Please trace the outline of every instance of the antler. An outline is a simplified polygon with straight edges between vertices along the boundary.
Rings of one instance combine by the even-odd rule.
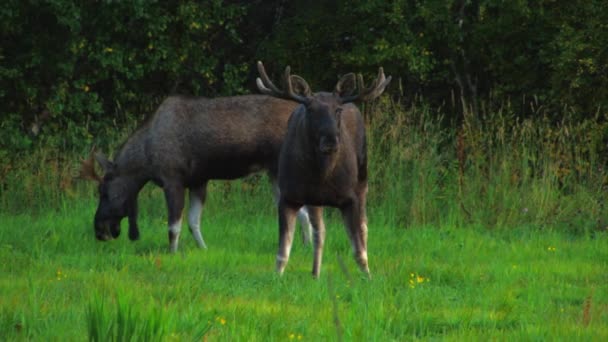
[[[381,95],[384,91],[386,87],[390,82],[393,76],[386,78],[383,71],[383,67],[379,67],[377,78],[373,81],[370,87],[366,88],[361,74],[357,74],[357,80],[359,93],[355,95],[342,97],[342,102],[345,103],[357,101],[368,101],[372,100]]]
[[[86,159],[81,159],[81,167],[78,174],[77,178],[85,180],[92,180],[101,183],[103,178],[96,174],[94,166],[95,162],[94,156],[95,152],[95,147],[93,147],[88,158]]]
[[[291,75],[289,65],[285,69],[283,82],[285,83],[286,91],[282,91],[274,85],[266,73],[265,69],[261,61],[257,61],[257,66],[260,77],[256,78],[256,83],[259,90],[264,94],[276,97],[295,101],[299,103],[307,103],[309,100],[310,88],[304,79],[297,75]],[[304,95],[304,96],[296,94],[294,88]]]

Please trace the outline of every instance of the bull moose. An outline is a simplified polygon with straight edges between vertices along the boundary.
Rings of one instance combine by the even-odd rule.
[[[186,190],[189,189],[189,204],[188,221],[191,232],[199,247],[206,248],[200,229],[200,219],[206,196],[206,189],[209,179],[235,179],[260,170],[266,170],[275,189],[278,172],[278,157],[290,114],[297,105],[293,102],[262,95],[246,95],[213,99],[172,96],[165,99],[150,119],[130,136],[116,154],[113,161],[108,160],[102,153],[92,153],[87,160],[83,160],[79,177],[99,182],[99,203],[94,220],[94,228],[97,239],[104,241],[119,237],[120,231],[120,221],[128,216],[129,226],[129,239],[136,240],[140,237],[137,222],[137,195],[149,180],[163,188],[168,210],[168,218],[170,250],[174,253],[178,248]],[[305,240],[310,239],[310,224],[306,210],[302,210],[299,214]],[[104,172],[103,176],[96,175],[94,157]],[[300,78],[294,75],[294,82],[300,84]]]
[[[371,87],[365,87],[362,76],[351,73],[341,77],[332,92],[311,93],[310,88],[303,79],[290,77],[290,66],[286,67],[283,79],[286,90],[281,90],[273,84],[267,75],[262,63],[258,62],[259,77],[256,81],[258,88],[262,93],[278,98],[290,100],[300,104],[291,115],[283,145],[280,152],[278,174],[279,194],[279,247],[276,259],[276,269],[279,274],[283,273],[289,258],[295,226],[295,219],[297,211],[307,204],[313,230],[314,260],[312,270],[313,277],[317,278],[320,272],[325,233],[325,227],[321,219],[323,205],[337,207],[341,212],[353,249],[355,259],[361,270],[368,275],[366,197],[368,186],[366,139],[364,121],[360,112],[352,102],[371,100],[381,95],[391,80],[390,76],[386,78],[381,67]]]

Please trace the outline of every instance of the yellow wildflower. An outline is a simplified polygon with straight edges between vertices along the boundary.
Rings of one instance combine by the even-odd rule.
[[[429,282],[429,278],[422,276],[416,273],[410,273],[409,286],[411,288],[413,288],[418,284],[425,282]]]

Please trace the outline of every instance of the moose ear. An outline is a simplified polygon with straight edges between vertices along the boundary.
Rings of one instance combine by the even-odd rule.
[[[292,75],[291,74],[290,79],[294,93],[305,97],[310,97],[312,94],[311,88],[303,78],[297,75]]]
[[[99,152],[95,153],[95,158],[102,168],[105,174],[113,172],[116,166],[113,162],[107,159],[103,153]]]
[[[340,78],[338,82],[335,87],[334,93],[340,97],[344,97],[352,95],[356,89],[356,75],[353,73],[348,73]]]

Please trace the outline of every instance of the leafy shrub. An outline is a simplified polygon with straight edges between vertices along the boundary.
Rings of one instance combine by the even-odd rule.
[[[67,0],[57,0],[48,2],[7,1],[0,5],[1,37],[4,43],[0,50],[0,57],[3,62],[0,68],[0,97],[6,105],[3,109],[10,120],[2,125],[3,130],[13,132],[0,142],[5,154],[30,144],[31,128],[35,126],[52,139],[44,139],[46,147],[59,148],[90,145],[91,141],[105,142],[104,129],[135,120],[139,120],[152,111],[161,99],[171,92],[210,96],[243,92],[243,81],[248,72],[249,56],[233,54],[233,50],[242,42],[237,30],[248,6],[241,4],[228,4],[218,0],[202,2],[118,1],[102,1],[84,3]]]

